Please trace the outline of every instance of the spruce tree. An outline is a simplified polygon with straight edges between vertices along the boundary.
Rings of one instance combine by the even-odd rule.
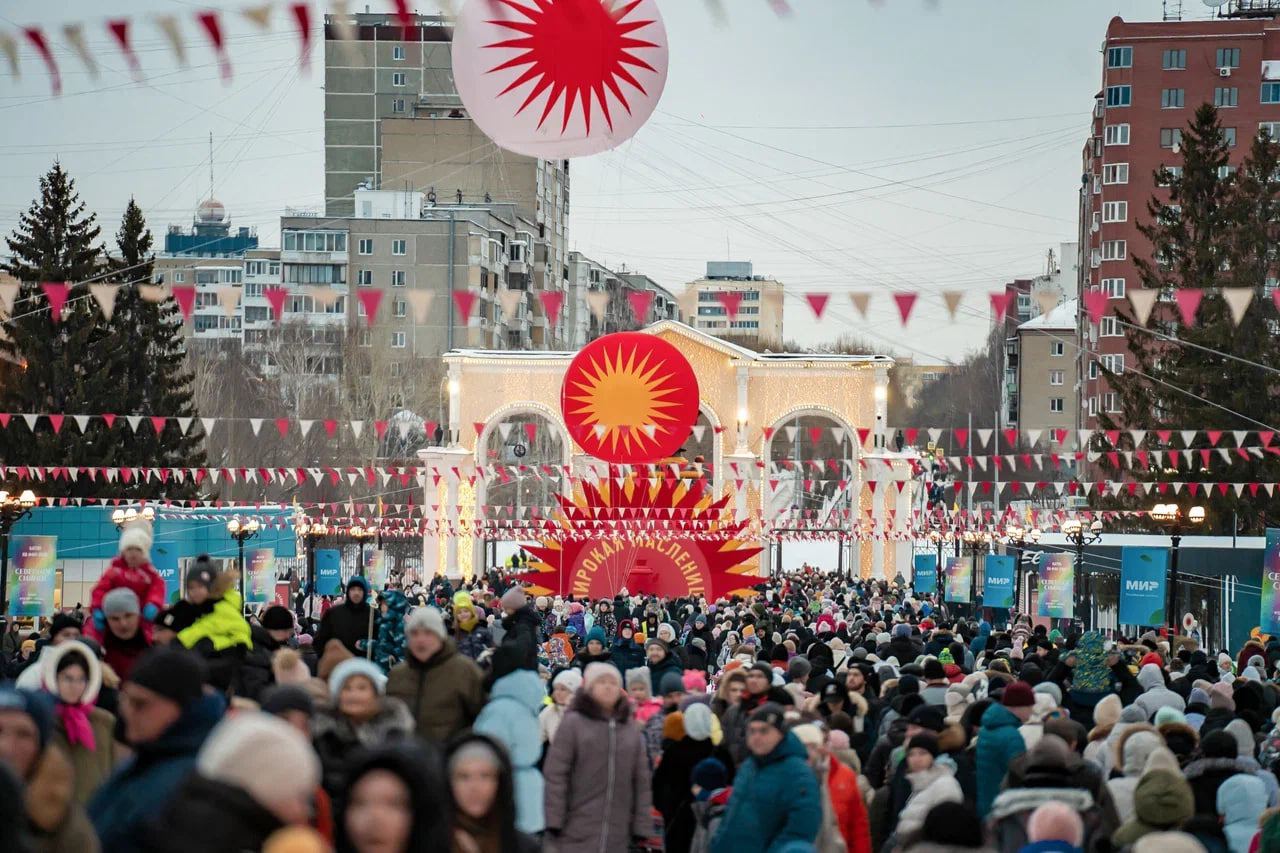
[[[116,235],[116,253],[110,257],[111,279],[119,285],[114,313],[109,327],[112,335],[129,342],[129,353],[119,379],[120,395],[114,413],[193,419],[184,435],[178,422],[167,419],[162,433],[157,436],[149,421],[144,419],[122,449],[120,464],[139,467],[203,467],[206,463],[203,434],[193,401],[193,376],[188,366],[181,312],[172,298],[156,304],[140,298],[137,285],[151,282],[154,264],[153,237],[135,200],[131,197]],[[172,478],[167,482],[146,481],[123,485],[123,493],[139,497],[191,498],[200,490],[190,480],[178,481]]]
[[[1123,374],[1101,369],[1118,399],[1120,414],[1100,417],[1104,429],[1200,429],[1247,430],[1254,445],[1263,424],[1276,424],[1275,403],[1280,387],[1280,349],[1273,343],[1280,326],[1271,296],[1276,274],[1275,246],[1280,239],[1280,185],[1276,181],[1280,159],[1280,145],[1267,138],[1256,138],[1237,172],[1228,169],[1230,147],[1213,105],[1202,105],[1181,137],[1182,173],[1160,170],[1157,183],[1169,186],[1167,200],[1154,195],[1147,207],[1148,221],[1139,224],[1139,231],[1151,242],[1151,257],[1133,256],[1142,286],[1162,293],[1144,331],[1129,310],[1116,309],[1130,354]],[[1280,458],[1268,453],[1245,460],[1230,447],[1230,438],[1217,445],[1230,449],[1226,461],[1200,432],[1194,444],[1193,470],[1150,459],[1145,469],[1136,458],[1128,475],[1142,482],[1181,481],[1219,483],[1280,481]],[[1178,496],[1172,490],[1099,501],[1100,505],[1139,508],[1180,498],[1206,506],[1209,530],[1229,532],[1234,519],[1241,529],[1257,532],[1280,517],[1280,496],[1270,499],[1265,491],[1223,494],[1216,489]],[[1176,309],[1175,293],[1181,289],[1199,289],[1203,295],[1195,324],[1185,325]],[[1236,327],[1221,289],[1228,287],[1253,289],[1253,301]],[[1162,447],[1150,431],[1144,448],[1165,450],[1183,448],[1179,438]],[[1127,471],[1117,468],[1103,455],[1103,468],[1115,480]],[[1200,449],[1210,450],[1206,466]],[[1095,440],[1094,450],[1110,450]]]
[[[39,420],[33,433],[21,416],[25,413],[79,414],[111,411],[117,388],[115,376],[123,362],[123,344],[107,334],[86,285],[102,272],[102,254],[97,242],[100,232],[93,214],[88,213],[67,173],[56,162],[40,182],[40,192],[6,241],[11,257],[0,266],[22,283],[11,316],[4,319],[0,352],[14,365],[0,393],[0,410],[13,416],[8,428],[0,431],[0,459],[9,466],[108,466],[114,464],[117,443],[99,422],[82,434],[68,416],[58,432],[47,418]],[[42,496],[87,496],[110,492],[108,484],[83,476],[52,479],[30,486]],[[59,322],[54,321],[42,282],[65,282],[71,287]],[[11,489],[20,485],[12,476],[6,483]]]

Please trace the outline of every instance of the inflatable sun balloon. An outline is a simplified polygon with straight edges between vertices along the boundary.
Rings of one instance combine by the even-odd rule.
[[[546,160],[585,156],[614,148],[633,136],[652,114],[665,86],[668,60],[667,35],[655,0],[469,0],[460,12],[454,34],[452,56],[455,83],[470,117],[501,148]]]

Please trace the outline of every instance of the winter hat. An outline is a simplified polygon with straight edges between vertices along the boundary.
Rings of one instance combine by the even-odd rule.
[[[523,608],[527,603],[527,596],[521,587],[517,585],[510,588],[501,596],[500,601],[501,606],[505,609],[512,610],[518,610]]]
[[[103,597],[101,607],[103,614],[107,617],[123,614],[140,614],[141,609],[138,598],[135,592],[127,587],[115,587]]]
[[[24,713],[32,719],[38,731],[40,749],[43,751],[53,731],[53,722],[54,714],[52,697],[46,693],[0,685],[0,711],[7,711]]]
[[[1114,726],[1119,720],[1123,708],[1123,704],[1119,696],[1115,694],[1108,694],[1094,706],[1094,721],[1096,726],[1101,727]]]
[[[682,693],[686,692],[682,674],[674,672],[669,672],[662,677],[659,683],[659,691],[663,696],[673,693]]]
[[[596,661],[587,665],[583,672],[583,687],[588,690],[595,681],[604,678],[611,678],[621,684],[621,679],[618,670],[612,664]]]
[[[1219,730],[1210,733],[1203,738],[1200,745],[1201,752],[1205,758],[1238,758],[1239,750],[1237,742],[1233,735],[1223,730]]]
[[[936,758],[939,753],[939,747],[936,735],[929,733],[917,733],[908,739],[905,746],[908,751],[917,748],[923,749],[927,751]]]
[[[311,679],[311,672],[299,653],[295,650],[286,646],[277,650],[271,659],[272,671],[277,684],[306,685]]]
[[[1182,712],[1171,706],[1163,706],[1157,710],[1153,722],[1158,727],[1168,723],[1187,724],[1186,716]]]
[[[185,650],[163,647],[153,647],[139,658],[132,671],[129,681],[153,692],[185,709],[197,701],[202,696],[206,670],[202,658]]]
[[[267,630],[291,630],[295,627],[293,613],[287,608],[280,605],[273,605],[264,611],[260,620],[261,626]]]
[[[268,688],[263,694],[261,708],[262,712],[278,716],[289,711],[300,711],[309,717],[314,714],[314,701],[310,693],[302,687],[294,684],[278,684]]]
[[[572,692],[576,692],[583,684],[583,677],[581,671],[574,669],[564,669],[553,678],[552,683],[552,687],[564,687]]]
[[[1133,853],[1207,853],[1206,848],[1194,835],[1181,831],[1161,831],[1159,832],[1149,832],[1136,841],[1132,847]]]
[[[688,706],[683,713],[684,732],[689,738],[696,741],[708,741],[712,735],[712,715],[709,705],[702,703],[695,703]]]
[[[1236,740],[1238,757],[1249,758],[1254,758],[1256,746],[1252,731],[1247,722],[1242,719],[1236,718],[1226,725],[1224,731],[1232,736]]]
[[[682,676],[682,682],[687,692],[694,693],[705,693],[707,686],[707,680],[705,672],[698,670],[685,670]]]
[[[588,643],[594,640],[600,642],[603,647],[607,645],[606,637],[603,628],[597,624],[592,627],[587,633],[585,640]]]
[[[1145,663],[1140,669],[1136,679],[1145,691],[1161,688],[1165,686],[1163,674],[1159,666],[1153,663]]]
[[[130,548],[137,548],[149,556],[152,545],[152,534],[149,525],[144,522],[135,522],[124,529],[121,534],[118,546],[118,554]]]
[[[20,651],[34,652],[36,645],[36,640],[29,638],[21,642]]]
[[[910,638],[911,634],[911,626],[906,623],[900,623],[894,626],[892,636],[896,638]]]
[[[427,606],[415,608],[405,620],[405,631],[407,635],[416,631],[426,631],[434,634],[442,640],[446,639],[448,635],[446,630],[442,613],[434,607]]]
[[[1134,791],[1134,817],[1114,833],[1113,842],[1119,846],[1129,844],[1154,829],[1163,829],[1180,825],[1194,814],[1195,807],[1193,791],[1187,781],[1179,773],[1157,769],[1144,772]]]
[[[663,740],[678,741],[683,740],[686,733],[683,720],[684,714],[680,711],[675,711],[667,714],[663,719],[662,730],[662,736]]]
[[[1235,703],[1230,685],[1222,682],[1216,682],[1212,686],[1209,692],[1210,698],[1210,707],[1213,709],[1222,709],[1235,712]]]
[[[644,644],[646,651],[650,647],[655,645],[665,651],[666,651],[667,647],[666,643],[656,637],[649,637]]]
[[[697,763],[692,770],[690,780],[691,784],[696,785],[707,792],[723,789],[728,783],[728,778],[725,766],[718,760],[714,758],[705,758]]]
[[[210,589],[218,572],[207,555],[200,555],[193,562],[185,574],[184,581],[186,586],[197,584]]]
[[[920,727],[936,733],[941,731],[946,726],[942,709],[936,706],[920,705],[912,710],[907,717],[908,724]]]
[[[1127,730],[1121,739],[1119,764],[1125,776],[1138,777],[1144,772],[1148,758],[1153,751],[1164,746],[1164,741],[1157,732],[1147,730],[1145,727],[1139,729]]]
[[[1044,694],[1050,696],[1053,700],[1055,706],[1060,706],[1062,702],[1062,695],[1061,688],[1056,684],[1052,682],[1043,682],[1033,687],[1033,692],[1037,694]]]
[[[1207,707],[1211,701],[1209,693],[1204,688],[1198,687],[1193,687],[1189,694],[1187,701],[1187,706],[1199,704]]]
[[[946,675],[943,665],[937,658],[930,657],[925,659],[923,666],[923,677],[928,681],[945,679]]]
[[[1023,681],[1015,681],[1004,688],[1000,703],[1006,707],[1029,707],[1034,705],[1035,697],[1032,688]]]
[[[226,718],[215,727],[201,747],[196,759],[196,769],[203,777],[242,789],[260,804],[308,800],[320,782],[320,763],[311,743],[291,725],[270,714],[259,712],[243,712]]]
[[[1140,667],[1144,667],[1148,665],[1153,665],[1158,669],[1162,668],[1163,664],[1163,660],[1159,654],[1155,652],[1150,652],[1143,656],[1139,663]]]
[[[59,612],[52,617],[48,631],[48,636],[51,638],[56,637],[60,632],[69,628],[73,628],[79,631],[83,626],[81,621],[72,614]]]
[[[348,593],[353,586],[359,587],[364,592],[366,602],[370,594],[370,586],[366,578],[359,575],[355,575],[349,579],[344,589]]]
[[[1061,802],[1051,801],[1040,806],[1030,813],[1027,826],[1027,840],[1031,843],[1061,841],[1074,848],[1083,848],[1084,827],[1080,816],[1075,810]]]
[[[96,654],[82,641],[69,641],[56,646],[51,646],[43,651],[38,661],[41,673],[41,685],[51,696],[58,697],[57,675],[63,667],[63,662],[72,656],[81,658],[86,672],[87,684],[80,700],[80,705],[91,706],[96,702],[102,684],[102,666]]]
[[[974,809],[960,802],[943,802],[933,807],[926,816],[921,831],[921,841],[951,849],[958,847],[969,848],[982,848],[985,841],[981,824]]]
[[[764,723],[782,732],[786,732],[785,721],[785,712],[782,706],[774,702],[765,702],[750,715],[748,722]]]
[[[833,752],[837,752],[841,750],[849,749],[851,745],[849,734],[844,730],[837,728],[831,728],[828,734],[828,743],[829,747]]]
[[[364,676],[372,682],[376,692],[380,695],[384,693],[387,679],[378,666],[372,662],[363,658],[350,657],[338,664],[329,675],[329,687],[331,700],[336,704],[344,684],[349,678],[357,676]]]
[[[634,684],[640,684],[646,686],[651,685],[651,677],[650,672],[647,665],[626,670],[626,686],[629,690]]]
[[[807,680],[812,670],[812,666],[808,658],[801,656],[797,656],[791,660],[787,666],[787,677],[789,681],[796,682],[802,682]]]
[[[1121,713],[1120,722],[1132,724],[1139,723],[1147,722],[1147,713],[1143,707],[1135,704],[1126,706]]]
[[[812,723],[807,723],[794,726],[790,731],[804,746],[823,746],[825,739],[822,730],[816,725]]]

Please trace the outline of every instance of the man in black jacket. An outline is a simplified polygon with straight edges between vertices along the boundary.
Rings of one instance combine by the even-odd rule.
[[[353,576],[348,582],[346,588],[346,598],[343,604],[333,606],[324,614],[313,645],[323,654],[328,640],[337,639],[354,655],[363,657],[363,652],[356,644],[369,638],[373,615],[373,611],[368,600],[369,588],[367,580],[360,576]]]

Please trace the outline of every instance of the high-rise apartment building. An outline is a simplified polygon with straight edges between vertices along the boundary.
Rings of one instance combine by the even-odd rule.
[[[1280,137],[1280,0],[1231,0],[1210,20],[1129,23],[1118,17],[1111,19],[1102,48],[1102,84],[1096,96],[1090,135],[1084,150],[1080,210],[1081,280],[1084,291],[1101,290],[1111,306],[1099,325],[1080,317],[1078,344],[1081,361],[1080,426],[1089,430],[1098,427],[1098,414],[1118,412],[1118,401],[1099,368],[1100,363],[1117,373],[1134,366],[1126,344],[1126,334],[1143,334],[1122,328],[1113,307],[1127,305],[1126,292],[1141,285],[1133,259],[1152,257],[1152,248],[1137,228],[1147,217],[1147,201],[1168,192],[1158,185],[1156,174],[1161,168],[1180,169],[1179,139],[1197,107],[1207,102],[1217,106],[1231,149],[1229,168],[1236,168],[1248,151],[1251,138],[1261,131]]]
[[[707,261],[705,277],[689,283],[679,301],[681,315],[687,324],[710,334],[736,342],[756,351],[779,347],[783,341],[784,287],[782,283],[774,279],[755,275],[751,261]],[[731,299],[739,297],[736,316],[730,317],[723,294],[732,294]]]

